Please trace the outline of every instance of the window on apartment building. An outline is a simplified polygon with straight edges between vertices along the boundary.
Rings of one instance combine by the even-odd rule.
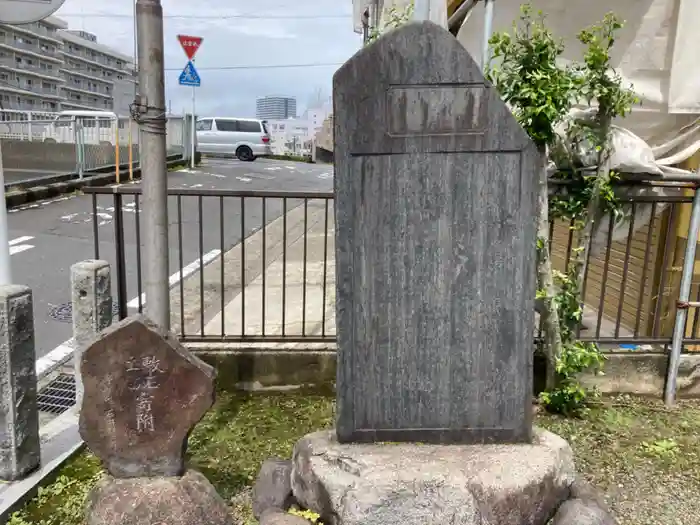
[[[119,80],[123,80],[123,76],[122,75],[118,75],[117,77]]]

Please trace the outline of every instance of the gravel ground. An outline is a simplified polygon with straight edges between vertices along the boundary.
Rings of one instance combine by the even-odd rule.
[[[604,400],[602,406],[594,409],[583,419],[568,419],[540,414],[536,418],[538,424],[568,439],[575,451],[577,468],[585,477],[605,493],[606,499],[621,525],[700,525],[700,402],[683,402],[673,409],[667,411],[660,402],[624,397]]]

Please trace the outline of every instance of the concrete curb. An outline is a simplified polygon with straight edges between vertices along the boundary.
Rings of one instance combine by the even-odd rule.
[[[41,429],[41,466],[26,478],[15,482],[0,484],[0,523],[6,523],[13,512],[17,511],[26,501],[36,495],[39,486],[47,483],[59,468],[83,448],[83,443],[78,430],[78,413],[75,407],[50,422]]]
[[[51,177],[43,180],[59,180],[55,182],[51,182],[31,187],[22,187],[24,183],[19,183],[6,188],[6,205],[8,209],[16,207],[40,200],[44,200],[64,194],[74,192],[86,186],[105,186],[116,182],[116,175],[113,171],[109,173],[94,173],[87,175],[82,179],[76,179],[74,174]],[[174,167],[184,162],[180,155],[170,155],[167,163],[168,167]],[[135,179],[141,179],[141,168],[134,168],[133,173]],[[123,169],[119,172],[124,180],[129,176],[128,169]],[[39,180],[34,179],[37,183]]]

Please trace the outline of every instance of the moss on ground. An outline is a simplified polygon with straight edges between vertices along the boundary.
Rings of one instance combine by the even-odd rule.
[[[567,439],[575,452],[577,470],[603,491],[620,525],[692,525],[700,522],[700,455],[698,436],[700,432],[700,402],[681,402],[674,410],[666,410],[661,402],[623,397],[606,400],[582,419],[570,419],[549,415],[538,415],[536,423]]]
[[[607,399],[605,405],[594,409],[584,419],[569,419],[543,414],[536,416],[537,424],[567,438],[575,451],[578,470],[603,490],[621,525],[693,525],[700,514],[700,460],[697,436],[700,429],[700,402],[682,403],[675,410],[665,410],[660,403],[628,398]],[[262,461],[271,456],[290,457],[294,443],[306,433],[332,425],[334,418],[334,402],[332,397],[316,393],[298,392],[276,395],[221,394],[214,408],[197,427],[190,438],[189,464],[206,475],[225,499],[230,503],[239,525],[255,525],[250,508],[250,489]],[[56,481],[46,487],[18,513],[10,525],[81,525],[84,498],[101,474],[99,462],[86,451],[62,468]]]
[[[196,427],[189,439],[188,462],[189,466],[205,474],[225,500],[230,501],[240,524],[255,523],[250,507],[249,489],[262,462],[270,456],[289,458],[296,441],[307,433],[330,426],[334,420],[334,398],[322,394],[299,391],[292,394],[261,395],[220,393],[214,407]],[[86,451],[69,461],[60,471],[55,481],[41,490],[39,495],[31,500],[9,521],[8,525],[82,525],[85,497],[103,473],[100,463],[93,455]]]

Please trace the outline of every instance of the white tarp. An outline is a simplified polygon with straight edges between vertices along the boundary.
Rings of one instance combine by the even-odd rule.
[[[564,58],[575,61],[581,58],[583,47],[576,38],[580,30],[603,19],[606,13],[613,12],[625,22],[613,49],[613,64],[626,81],[630,83],[641,99],[641,105],[635,108],[630,116],[619,123],[651,145],[659,163],[664,164],[663,157],[668,157],[678,163],[697,151],[700,138],[700,126],[687,129],[684,137],[668,146],[669,141],[677,137],[685,127],[693,124],[700,114],[700,62],[696,59],[700,51],[700,32],[696,27],[700,22],[700,0],[531,0],[534,9],[543,11],[548,25],[558,37],[564,39],[566,47]],[[484,22],[484,3],[479,2],[459,31],[458,38],[476,59],[481,56]],[[518,17],[522,0],[497,0],[494,4],[493,31],[511,31],[513,21]]]
[[[700,22],[700,0],[531,0],[532,7],[545,13],[548,25],[566,44],[565,60],[580,60],[584,48],[576,38],[580,30],[602,20],[606,13],[613,12],[625,22],[613,49],[613,63],[616,69],[633,88],[642,101],[627,118],[616,123],[645,141],[652,149],[658,165],[669,171],[666,167],[679,164],[700,149],[700,64],[697,57],[700,52],[700,32],[696,27]],[[482,54],[484,22],[484,2],[478,2],[459,31],[458,38],[479,62]],[[495,0],[494,5],[493,31],[509,31],[520,12],[520,7],[524,0]],[[361,30],[361,12],[369,5],[377,7],[382,14],[390,6],[405,6],[413,0],[353,0],[355,31]],[[430,19],[442,25],[446,15],[446,0],[421,0],[430,3]]]

